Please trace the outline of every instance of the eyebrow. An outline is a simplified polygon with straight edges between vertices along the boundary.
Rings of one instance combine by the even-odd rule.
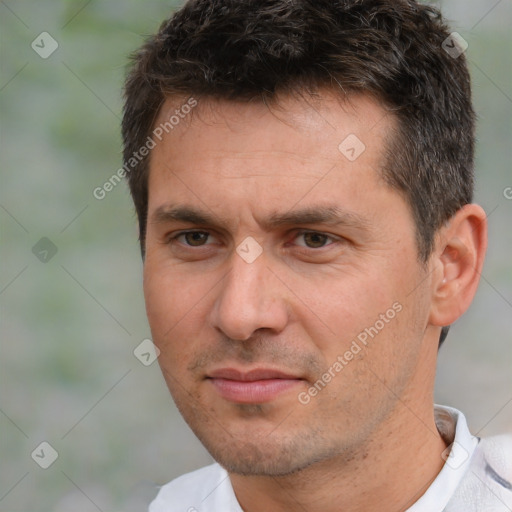
[[[352,212],[342,211],[337,205],[319,205],[296,210],[287,211],[283,213],[275,212],[259,222],[260,227],[268,231],[282,227],[300,224],[323,224],[335,227],[342,225],[347,227],[369,230],[369,223],[364,217]],[[151,216],[151,223],[159,224],[163,223],[182,222],[198,225],[206,225],[214,227],[219,227],[227,226],[231,221],[227,218],[217,217],[206,211],[185,205],[164,205],[157,208]]]

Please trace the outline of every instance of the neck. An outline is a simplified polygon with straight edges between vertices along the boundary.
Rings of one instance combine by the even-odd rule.
[[[284,512],[303,510],[310,512],[357,512],[376,510],[393,512],[406,510],[421,497],[441,470],[444,462],[441,456],[446,446],[435,425],[432,405],[428,411],[419,411],[405,401],[399,401],[388,421],[381,425],[368,442],[357,453],[345,454],[311,466],[291,475],[280,477],[229,475],[238,500],[245,512],[261,512],[265,511]]]

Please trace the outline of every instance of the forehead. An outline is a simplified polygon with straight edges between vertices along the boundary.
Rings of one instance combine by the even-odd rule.
[[[283,167],[271,165],[271,161],[287,161],[286,169],[293,168],[297,173],[306,169],[314,173],[315,167],[323,168],[322,162],[344,165],[347,161],[356,167],[356,158],[362,165],[371,163],[380,169],[387,139],[397,121],[386,108],[370,96],[354,94],[345,98],[325,88],[314,95],[309,94],[278,96],[269,105],[259,101],[246,102],[204,98],[193,99],[194,108],[189,108],[190,98],[170,98],[165,101],[155,122],[153,133],[159,129],[160,138],[151,154],[149,170],[163,166],[178,169],[183,166],[200,165],[206,173],[211,166],[218,172],[226,172],[231,160],[245,161],[244,168],[252,167],[252,171],[277,173],[286,171]],[[234,163],[237,172],[243,171]],[[222,169],[218,166],[221,160],[224,164]]]

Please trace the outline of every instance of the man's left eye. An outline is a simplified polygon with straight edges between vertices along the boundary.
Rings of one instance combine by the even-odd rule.
[[[333,237],[322,233],[310,231],[303,231],[296,234],[295,238],[303,237],[306,245],[298,244],[302,246],[313,249],[317,248],[321,248],[325,246],[328,240],[336,241]]]

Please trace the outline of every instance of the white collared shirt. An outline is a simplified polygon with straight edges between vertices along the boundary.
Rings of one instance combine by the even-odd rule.
[[[405,512],[512,512],[512,434],[481,439],[472,435],[469,431],[465,417],[460,411],[450,407],[435,405],[434,409],[437,428],[449,446],[446,451],[444,466],[436,478],[422,496]],[[235,496],[227,471],[216,463],[184,475],[163,486],[149,508],[149,512],[243,512]]]

